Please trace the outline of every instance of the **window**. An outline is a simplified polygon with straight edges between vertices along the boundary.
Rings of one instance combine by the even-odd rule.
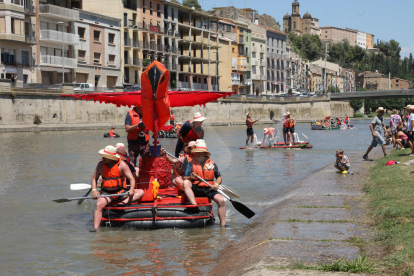
[[[108,38],[108,43],[111,44],[115,44],[115,34],[113,33],[109,33]]]
[[[171,14],[173,22],[175,18],[174,15],[174,9],[171,9]]]
[[[78,50],[78,62],[85,62],[86,60],[86,51],[82,50]]]
[[[0,17],[0,33],[5,33],[6,31],[5,17]],[[0,1],[1,3],[1,0]]]
[[[14,23],[15,19],[13,18],[11,18],[11,33],[15,34],[13,33],[15,33]]]
[[[157,17],[161,17],[161,5],[159,4],[157,4]]]
[[[11,0],[11,3],[17,5],[23,6],[23,1],[21,0]],[[0,2],[4,2],[2,1],[0,0]]]
[[[101,32],[96,30],[94,30],[94,42],[100,42],[101,40],[100,41]]]
[[[143,0],[142,4],[143,2],[143,13],[147,12],[146,11],[146,0]]]
[[[114,55],[109,55],[108,58],[108,65],[115,66],[115,60],[116,56]]]
[[[231,26],[226,26],[226,30],[227,32],[231,32]]]
[[[293,29],[296,30],[296,22],[294,22],[294,26]]]
[[[79,38],[85,40],[85,31],[86,29],[82,27],[78,27],[78,32]]]
[[[101,53],[98,52],[94,52],[94,63],[97,64],[101,64]]]
[[[150,15],[153,15],[153,4],[150,0]]]

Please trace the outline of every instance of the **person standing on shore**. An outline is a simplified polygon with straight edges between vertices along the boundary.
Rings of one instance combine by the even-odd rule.
[[[396,144],[397,138],[398,140],[397,133],[397,128],[402,122],[401,117],[397,114],[397,110],[393,108],[392,113],[392,114],[390,118],[390,128],[392,135],[392,140],[394,149],[397,145]]]
[[[178,158],[185,145],[186,145],[191,141],[195,141],[199,139],[204,139],[204,130],[202,124],[205,119],[206,121],[206,118],[202,116],[199,112],[195,112],[192,121],[190,120],[184,123],[177,134],[178,138],[175,151],[175,157]]]
[[[149,135],[144,124],[142,122],[142,108],[136,106],[127,113],[125,121],[125,129],[127,133],[128,147],[128,154],[132,157],[135,168],[136,167],[137,159],[139,155],[146,156],[150,154],[149,145]]]
[[[381,135],[381,129],[385,129],[383,130],[386,131],[385,126],[383,122],[383,115],[385,111],[384,107],[379,107],[376,111],[379,115],[375,116],[370,125],[370,129],[373,137],[371,144],[367,150],[363,157],[364,160],[369,161],[368,155],[371,150],[379,144],[382,148],[384,156],[385,157],[386,156],[385,141],[383,137]]]
[[[408,106],[407,107],[407,111],[409,115],[407,122],[407,136],[408,136],[407,140],[409,145],[411,149],[411,153],[410,156],[414,156],[414,137],[413,133],[414,127],[414,106],[410,105]]]
[[[247,147],[249,143],[248,142],[250,138],[250,143],[253,143],[254,137],[253,124],[260,120],[260,118],[254,121],[251,118],[250,112],[249,114],[248,112],[246,115],[246,123],[247,127],[246,134],[247,132],[246,147]]]

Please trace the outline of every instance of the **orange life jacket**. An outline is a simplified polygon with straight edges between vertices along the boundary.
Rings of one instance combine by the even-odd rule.
[[[135,130],[128,132],[127,139],[128,140],[137,140],[140,132],[143,131],[145,131],[145,141],[149,141],[149,137],[148,130],[143,129],[139,127],[138,126]],[[140,118],[139,114],[136,113],[134,109],[130,110],[128,112],[129,116],[130,114],[131,122],[131,126],[139,124],[140,120]]]
[[[292,128],[294,126],[293,119],[294,118],[288,118],[290,119],[286,119],[285,126],[287,128]]]
[[[109,136],[112,137],[114,136],[114,131],[112,128],[109,133]]]
[[[102,189],[111,189],[118,188],[118,190],[124,189],[128,188],[126,186],[126,181],[125,176],[120,176],[119,166],[122,161],[120,158],[117,163],[111,168],[109,168],[106,164],[102,162],[103,167],[102,176]]]
[[[191,141],[196,141],[197,139],[201,139],[204,133],[203,127],[201,125],[199,133],[198,131],[197,133],[193,125],[191,120],[187,121],[189,122],[191,126],[191,130],[188,133],[184,139],[186,142],[187,143]]]
[[[346,125],[349,121],[349,117],[346,117],[344,121],[344,122]]]
[[[175,116],[173,114],[170,116],[170,120],[173,121],[175,120]]]
[[[214,185],[214,177],[215,179],[214,172],[214,163],[209,157],[204,164],[203,168],[200,162],[195,159],[193,159],[191,163],[192,165],[192,172],[193,172],[202,178],[211,185]],[[197,180],[192,181],[194,185],[198,185],[200,187],[211,187],[209,186],[203,182],[197,179]]]

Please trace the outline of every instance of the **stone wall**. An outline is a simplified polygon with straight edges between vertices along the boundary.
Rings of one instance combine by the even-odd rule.
[[[55,125],[94,124],[123,124],[127,112],[130,108],[124,107],[118,108],[114,105],[90,101],[78,101],[68,98],[62,98],[56,93],[40,93],[32,92],[20,93],[0,92],[0,125],[4,127],[8,125],[33,125],[35,115],[39,115],[43,125],[51,124]],[[246,112],[251,113],[254,119],[262,118],[262,122],[270,122],[276,119],[280,119],[287,110],[298,120],[310,121],[312,119],[322,119],[328,115],[342,117],[352,114],[352,110],[347,101],[331,101],[326,98],[318,98],[296,99],[292,101],[259,99],[239,98],[232,99],[228,98],[202,106],[173,108],[176,122],[183,122],[192,118],[193,112],[201,112],[208,120],[204,121],[206,125],[229,124],[244,124]]]

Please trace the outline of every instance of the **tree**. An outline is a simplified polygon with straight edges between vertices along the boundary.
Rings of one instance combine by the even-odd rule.
[[[191,8],[193,7],[198,11],[202,11],[201,5],[198,2],[198,0],[183,0],[183,5]]]
[[[363,99],[357,99],[355,100],[350,100],[350,104],[351,108],[354,110],[354,114],[355,113],[360,109],[363,107],[364,101]]]

